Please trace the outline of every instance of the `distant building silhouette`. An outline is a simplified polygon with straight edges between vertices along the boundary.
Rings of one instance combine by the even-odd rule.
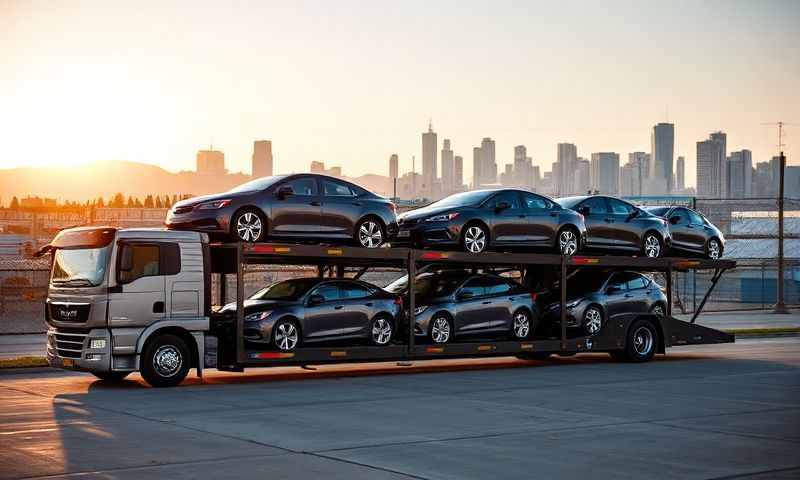
[[[394,179],[399,178],[399,159],[397,154],[391,154],[389,162],[389,175],[390,179]]]
[[[328,175],[336,177],[342,177],[342,171],[341,167],[337,166],[326,168],[325,163],[321,161],[312,161],[310,165],[310,172],[319,174]]]
[[[571,193],[578,194],[586,194],[591,188],[591,162],[584,158],[578,157],[574,165],[574,178],[573,187]]]
[[[422,134],[422,179],[421,192],[423,196],[431,197],[434,190],[434,185],[437,180],[437,146],[438,144],[437,135],[432,128],[432,123],[429,123],[429,127],[428,131]]]
[[[619,154],[614,152],[599,152],[592,154],[591,164],[592,172],[592,185],[595,190],[602,194],[615,195],[619,194],[619,179],[620,175],[619,162]]]
[[[252,176],[258,178],[258,177],[273,176],[273,164],[272,145],[270,140],[258,140],[254,142],[252,158]]]
[[[674,145],[674,124],[666,123],[659,123],[653,127],[651,135],[651,153],[649,178],[655,181],[655,185],[663,184],[664,193],[670,194],[673,189],[673,167]]]
[[[557,161],[552,174],[557,197],[558,196],[567,196],[575,193],[575,164],[577,160],[577,148],[575,144],[567,143],[557,143]]]
[[[455,189],[455,163],[454,154],[450,144],[450,139],[444,139],[441,154],[441,178],[442,190],[445,195],[452,193]]]
[[[676,168],[676,182],[675,189],[679,194],[685,190],[685,160],[683,156],[679,156],[677,159]]]
[[[459,191],[463,190],[464,186],[463,175],[463,156],[454,156],[454,178],[453,182],[454,186],[454,191]]]
[[[723,198],[727,197],[728,178],[727,171],[726,146],[726,134],[722,132],[713,132],[708,139],[697,143],[697,196],[705,198]]]
[[[727,161],[728,179],[728,198],[744,198],[752,196],[752,173],[753,169],[752,162],[752,151],[745,149],[744,150],[732,152]]]
[[[473,182],[474,188],[482,188],[483,186],[496,184],[497,180],[496,148],[495,141],[488,137],[484,137],[480,147],[474,147],[473,152]]]
[[[196,170],[198,174],[209,175],[224,175],[228,173],[225,167],[224,153],[220,151],[210,149],[208,150],[201,150],[197,152],[196,159]]]

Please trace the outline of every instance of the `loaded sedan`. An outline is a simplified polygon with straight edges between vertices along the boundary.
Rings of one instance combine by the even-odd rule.
[[[568,328],[581,328],[583,335],[596,335],[605,324],[621,315],[633,313],[650,313],[661,316],[666,314],[667,299],[659,284],[638,272],[615,272],[592,270],[580,270],[567,280],[566,322]],[[560,302],[551,302],[544,309],[544,315],[549,325],[553,326],[560,325]]]
[[[454,194],[428,206],[399,215],[397,236],[391,240],[392,244],[409,244],[421,247],[454,247],[470,253],[481,253],[489,249],[507,247],[543,247],[567,255],[573,254],[581,249],[586,233],[582,215],[560,205],[548,198],[528,191],[515,189],[491,189]]]
[[[349,242],[367,248],[379,248],[396,229],[396,209],[392,202],[351,183],[325,175],[298,174],[263,177],[241,185],[225,193],[198,197],[178,202],[169,210],[165,224],[168,229],[201,231],[216,236],[246,242],[260,242],[269,239],[308,241]]]
[[[245,315],[244,338],[248,343],[265,346],[271,346],[281,351],[291,351],[303,344],[335,340],[365,339],[377,346],[389,345],[397,328],[397,320],[402,310],[401,298],[368,283],[348,279],[301,278],[276,283],[255,293],[244,302]],[[219,311],[227,317],[235,316],[236,304],[232,302]]]
[[[490,274],[468,275],[464,271],[450,270],[439,272],[428,272],[418,275],[415,282],[415,292],[414,331],[416,336],[425,337],[435,344],[444,344],[459,338],[477,335],[490,335],[509,336],[518,340],[528,339],[535,329],[537,314],[535,296],[512,279]],[[403,292],[408,288],[405,281],[386,288],[395,292]]]
[[[672,249],[678,252],[699,254],[713,260],[722,259],[725,243],[725,239],[722,231],[701,214],[689,208],[676,206],[675,207],[655,206],[653,207],[643,207],[649,212],[668,221],[672,239]]]
[[[643,256],[656,258],[665,255],[673,243],[670,230],[665,220],[621,199],[605,196],[596,195],[560,198],[556,200],[561,206],[581,213],[584,217],[587,233],[585,248],[592,250],[612,250],[632,252],[638,252]]]

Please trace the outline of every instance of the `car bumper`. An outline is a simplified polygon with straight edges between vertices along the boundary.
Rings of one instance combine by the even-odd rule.
[[[210,211],[200,213],[195,211],[184,214],[174,214],[170,211],[167,216],[165,222],[165,228],[173,230],[183,230],[196,231],[208,233],[227,234],[230,230],[230,215],[224,211]]]
[[[395,234],[390,236],[390,244],[397,246],[414,246],[453,247],[459,245],[461,230],[460,226],[444,224],[434,222],[428,225],[420,224],[410,227],[398,226]]]

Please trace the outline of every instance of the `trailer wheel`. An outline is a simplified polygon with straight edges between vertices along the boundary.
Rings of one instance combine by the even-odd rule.
[[[189,349],[183,339],[171,334],[162,334],[148,341],[142,354],[140,370],[143,378],[153,387],[171,387],[180,384],[185,378],[189,371],[191,359]]]
[[[272,336],[273,344],[281,351],[287,352],[292,351],[297,347],[300,342],[300,331],[297,325],[294,321],[287,319],[279,319],[274,325],[272,329]]]
[[[430,324],[430,338],[433,343],[440,344],[445,344],[453,337],[453,324],[449,317],[441,313],[439,313],[432,318]]]
[[[530,314],[526,309],[522,308],[514,312],[512,319],[512,334],[515,339],[523,340],[529,337],[532,333],[533,327]]]
[[[128,376],[132,372],[112,371],[105,372],[90,372],[99,379],[103,381],[112,382],[117,382],[122,380]]]
[[[613,358],[620,360],[637,363],[645,362],[651,360],[655,354],[659,341],[658,332],[653,323],[647,320],[638,320],[633,323],[628,330],[625,349],[611,352]]]
[[[591,305],[584,311],[583,327],[584,331],[587,336],[592,336],[597,334],[603,326],[603,312],[598,305]]]
[[[383,314],[375,317],[371,322],[370,335],[370,339],[373,344],[377,346],[385,346],[391,341],[393,334],[393,327],[391,319],[387,315]]]

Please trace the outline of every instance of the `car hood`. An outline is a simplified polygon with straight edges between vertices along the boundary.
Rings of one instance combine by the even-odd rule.
[[[197,204],[208,201],[230,199],[244,196],[249,194],[249,192],[241,192],[237,193],[224,193],[205,195],[194,197],[184,200],[177,202],[173,205],[173,208],[180,207],[197,205]]]
[[[462,207],[445,207],[427,206],[407,212],[398,215],[398,221],[411,220],[417,220],[429,217],[434,215],[441,214],[457,210]]]
[[[244,301],[245,315],[257,311],[262,311],[271,310],[283,307],[295,305],[298,302],[271,300],[260,300],[248,299]],[[225,305],[218,311],[221,313],[236,312],[236,301]]]

